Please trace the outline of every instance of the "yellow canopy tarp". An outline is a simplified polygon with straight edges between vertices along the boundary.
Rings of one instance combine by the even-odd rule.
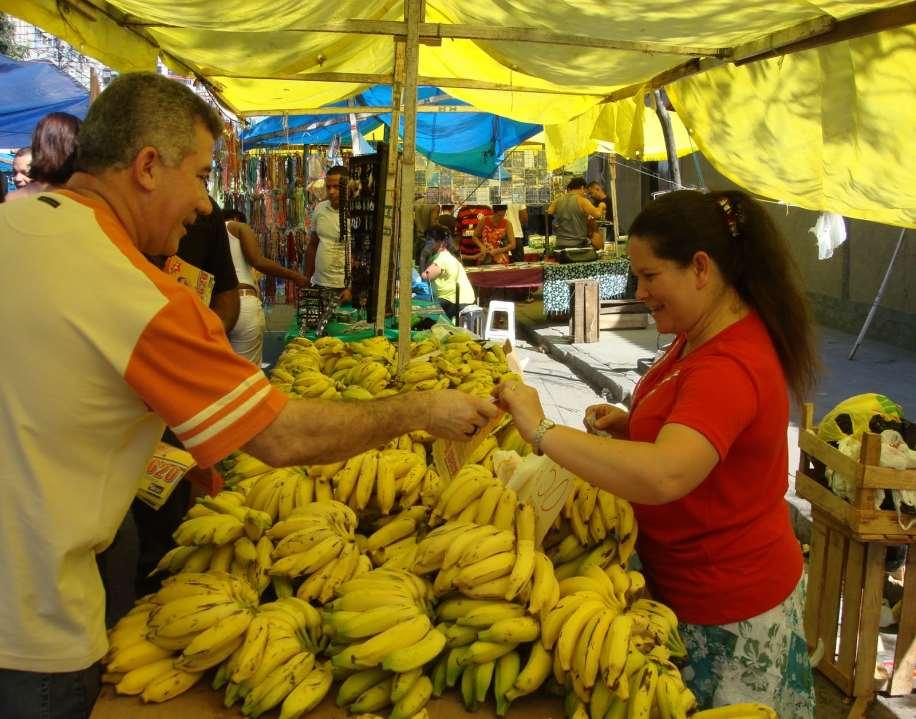
[[[752,192],[812,210],[829,210],[846,216],[906,227],[916,228],[916,98],[916,27],[910,26],[740,67],[725,66],[676,82],[667,91],[700,150],[722,174]]]
[[[543,0],[426,0],[425,21],[435,23],[459,23],[490,28],[526,28],[608,41],[652,44],[628,49],[589,46],[579,41],[548,44],[504,40],[442,40],[440,45],[421,45],[419,74],[437,78],[436,85],[480,109],[519,120],[559,127],[576,117],[573,127],[546,133],[558,156],[576,154],[594,140],[610,140],[624,153],[646,151],[645,124],[626,119],[639,108],[601,104],[613,92],[634,93],[656,76],[696,58],[754,42],[768,43],[796,30],[887,8],[908,6],[906,0],[844,2],[840,0],[644,0],[580,0],[575,3],[548,3]],[[890,207],[887,217],[913,223],[912,181],[899,182],[912,154],[912,106],[907,118],[901,103],[912,102],[914,77],[912,33],[890,33],[885,43],[910,42],[908,50],[864,38],[861,52],[834,47],[811,51],[819,60],[820,85],[808,79],[786,82],[789,72],[805,72],[805,61],[786,57],[781,75],[760,68],[779,65],[778,59],[741,67],[723,66],[709,75],[683,80],[673,92],[681,117],[697,143],[723,171],[762,193],[791,200],[798,193],[811,205],[873,219],[875,206]],[[202,78],[231,110],[242,115],[303,111],[348,97],[393,70],[394,44],[391,36],[314,31],[344,20],[402,21],[404,0],[339,0],[332,2],[241,0],[0,0],[0,9],[55,34],[118,71],[154,69],[157,57],[177,72]],[[449,78],[477,80],[536,91],[471,89],[449,85]],[[749,118],[719,127],[714,120],[727,111],[735,117],[749,108]],[[847,112],[839,115],[814,108],[811,95]],[[867,53],[892,50],[900,65],[870,57]],[[754,133],[773,141],[755,147],[746,137]],[[881,79],[872,67],[890,67],[890,79]],[[723,151],[725,142],[735,141],[737,149]],[[767,165],[762,154],[780,158]]]

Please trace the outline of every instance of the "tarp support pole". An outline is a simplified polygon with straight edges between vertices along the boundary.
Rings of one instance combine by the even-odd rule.
[[[669,169],[669,175],[673,185],[673,189],[680,189],[682,186],[679,162],[676,150],[676,146],[672,124],[665,102],[660,90],[653,90],[655,110],[661,125],[665,142]]]
[[[401,94],[404,118],[403,151],[401,157],[400,192],[398,198],[400,216],[399,241],[400,253],[398,293],[399,301],[399,316],[398,367],[403,369],[410,357],[410,338],[412,299],[412,279],[414,220],[413,211],[415,184],[416,106],[417,81],[419,57],[419,25],[423,0],[407,0],[404,5],[405,19],[407,26],[403,90]],[[397,125],[393,125],[393,137],[397,137]]]
[[[619,260],[620,254],[619,238],[620,240],[618,209],[617,186],[617,157],[616,153],[611,153],[609,158],[610,178],[610,192],[612,207],[613,231],[615,254],[615,258]]]
[[[392,240],[395,234],[395,210],[398,194],[398,152],[397,131],[385,133],[388,148],[384,205],[379,279],[377,285],[375,328],[376,334],[383,334],[385,329],[385,319],[388,308],[388,289],[391,282],[390,270],[392,263]],[[397,128],[400,122],[400,104],[398,99],[401,95],[405,61],[405,41],[396,39],[394,43],[394,78],[392,84],[392,105],[391,118],[393,127]]]
[[[872,322],[878,306],[884,294],[896,260],[903,243],[906,228],[902,228],[897,243],[874,301],[868,313],[862,328],[848,356],[848,360],[853,360],[855,353],[862,342]]]

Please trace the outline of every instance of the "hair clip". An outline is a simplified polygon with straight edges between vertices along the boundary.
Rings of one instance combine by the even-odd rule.
[[[734,238],[738,238],[739,234],[739,224],[740,218],[738,212],[727,197],[718,197],[717,202],[723,213],[729,233]]]

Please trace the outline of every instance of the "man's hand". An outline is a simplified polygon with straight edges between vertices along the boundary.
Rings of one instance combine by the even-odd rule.
[[[352,298],[352,292],[350,288],[345,288],[341,293],[340,300],[342,303],[349,302]]]
[[[515,425],[524,439],[530,443],[537,428],[541,421],[545,416],[537,391],[531,387],[516,381],[509,381],[498,384],[493,391],[499,406],[512,415]]]
[[[465,441],[479,429],[499,414],[499,409],[494,403],[454,390],[440,390],[440,391],[418,394],[417,399],[425,402],[428,413],[426,431],[435,436],[456,441]]]
[[[604,433],[615,438],[628,438],[628,412],[612,405],[601,404],[588,407],[583,421],[587,431],[592,434]]]

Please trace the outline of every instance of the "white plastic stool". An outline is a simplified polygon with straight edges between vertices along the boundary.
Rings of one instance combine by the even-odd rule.
[[[493,300],[489,303],[484,336],[484,340],[501,339],[508,339],[514,346],[515,340],[515,330],[514,303],[506,301]],[[494,317],[498,313],[502,313],[506,315],[506,321],[507,325],[506,329],[494,329],[493,323]]]

